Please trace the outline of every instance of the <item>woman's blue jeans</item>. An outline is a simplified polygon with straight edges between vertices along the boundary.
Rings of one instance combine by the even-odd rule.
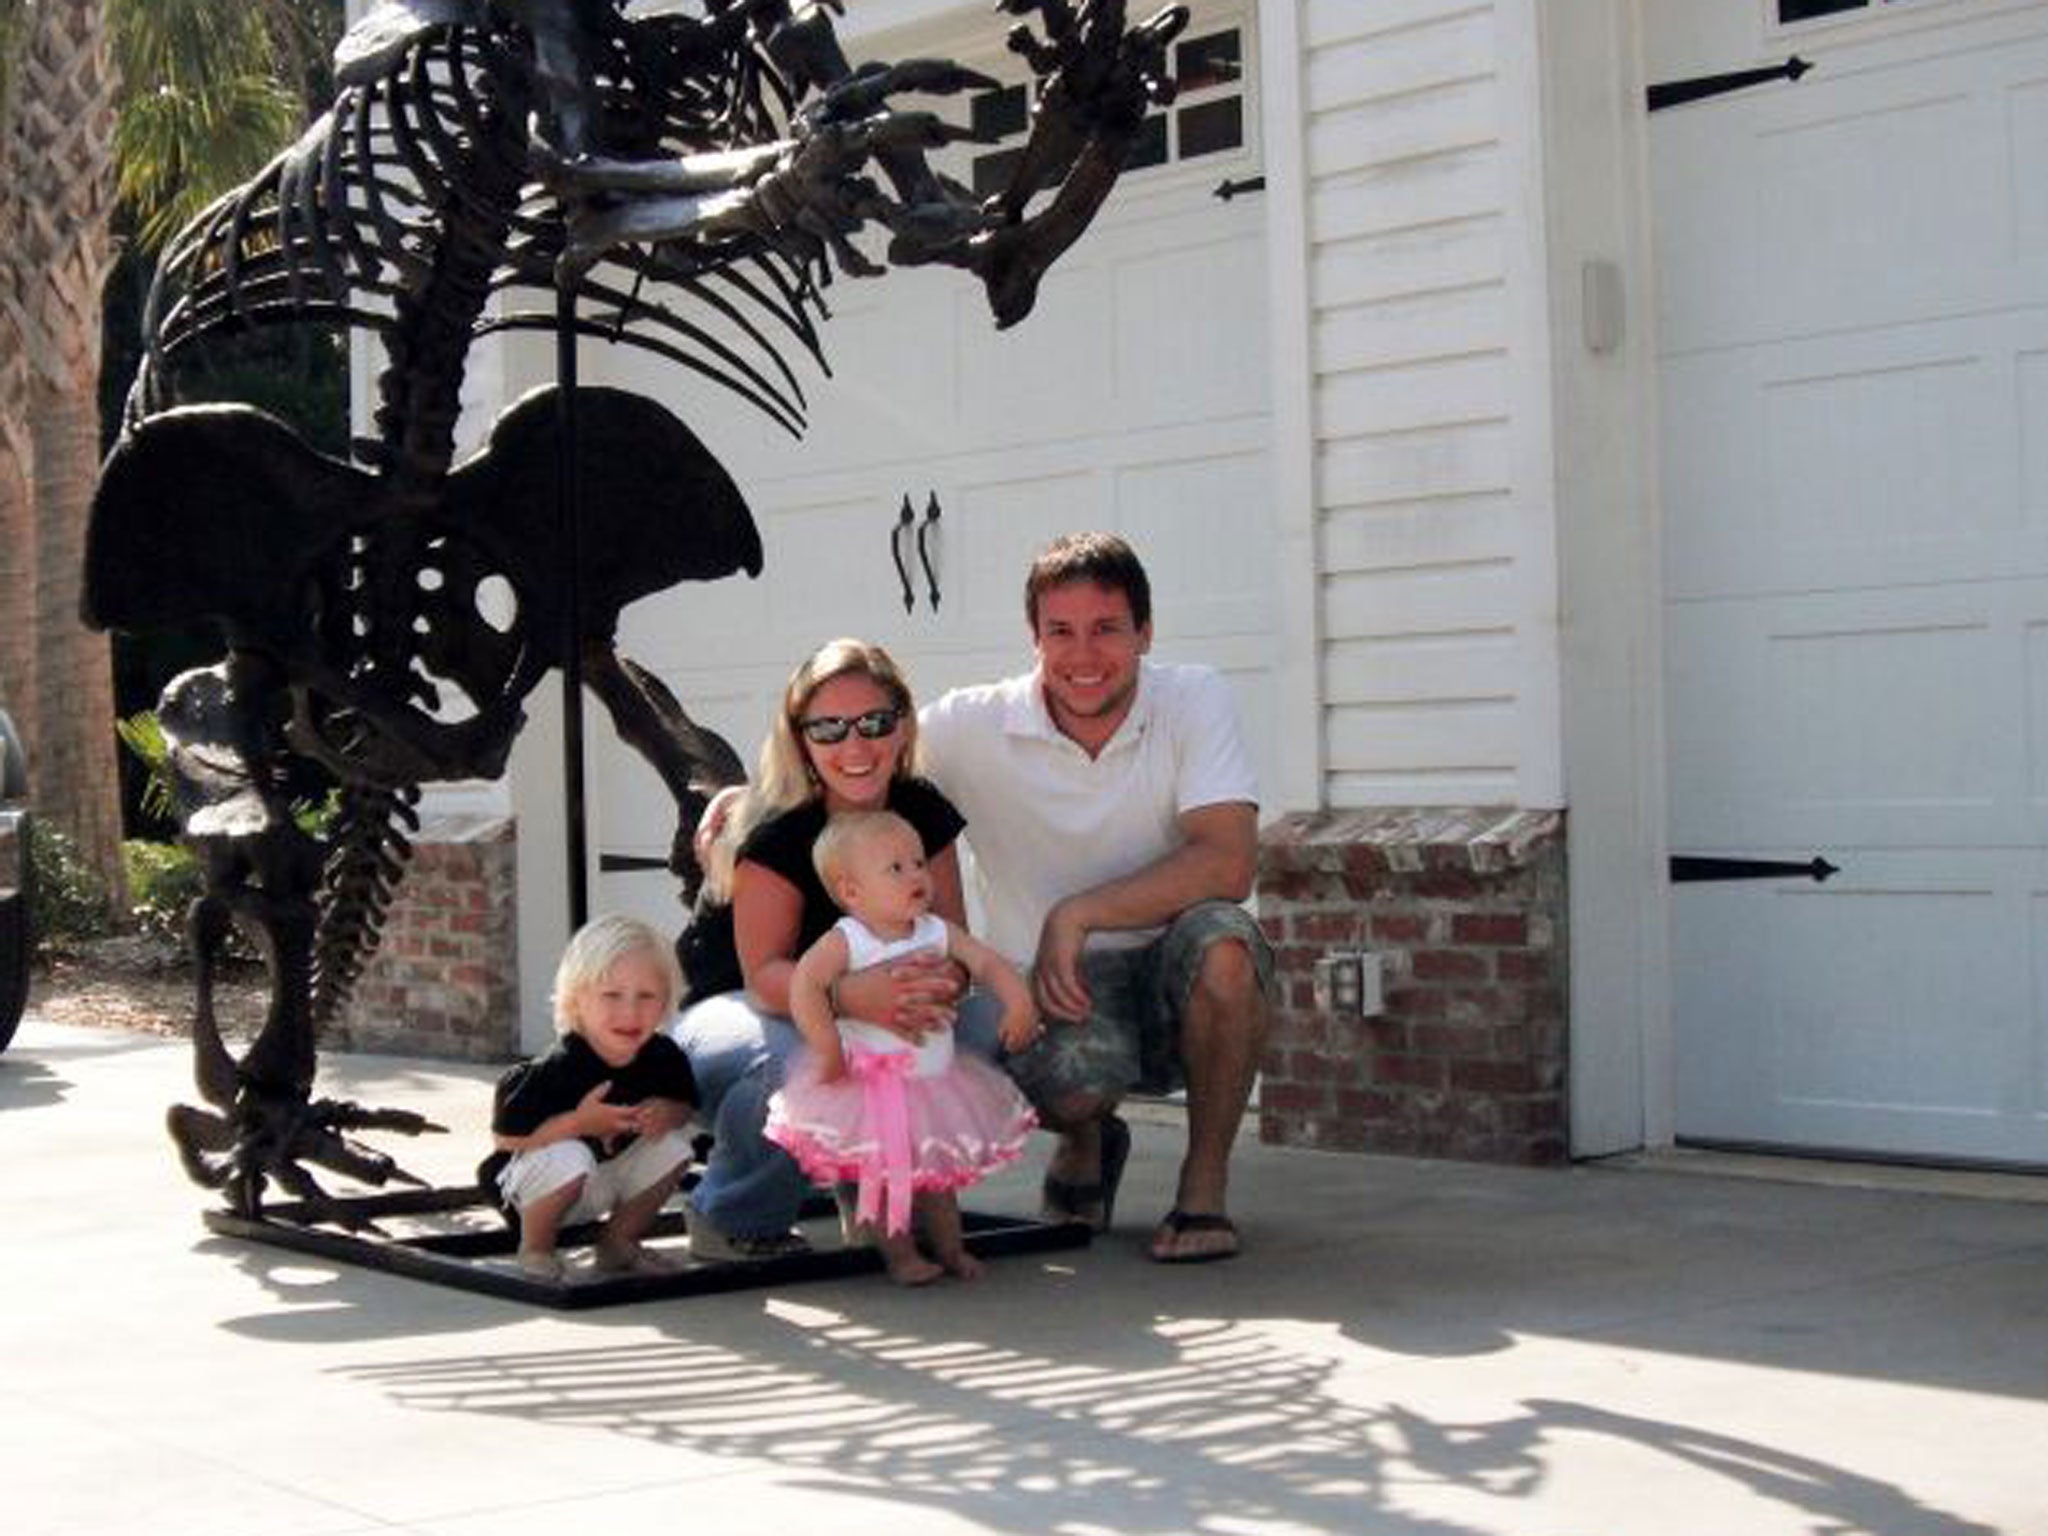
[[[700,1096],[699,1115],[715,1140],[703,1176],[687,1199],[687,1209],[729,1237],[762,1238],[788,1233],[813,1186],[787,1152],[762,1136],[770,1098],[781,1087],[787,1063],[801,1047],[801,1035],[789,1018],[760,1011],[746,992],[737,991],[708,998],[688,1008],[669,1030],[690,1060]],[[964,1001],[955,1027],[956,1045],[994,1060],[1001,1007],[992,995],[976,992]]]

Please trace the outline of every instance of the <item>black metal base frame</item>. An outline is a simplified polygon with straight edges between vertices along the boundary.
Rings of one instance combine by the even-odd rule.
[[[840,1278],[882,1270],[880,1255],[868,1247],[834,1247],[761,1261],[701,1261],[674,1254],[685,1266],[669,1274],[601,1274],[579,1265],[565,1281],[543,1280],[516,1267],[516,1236],[476,1185],[466,1185],[340,1197],[333,1202],[349,1216],[370,1223],[404,1223],[428,1229],[398,1235],[375,1228],[353,1231],[323,1223],[301,1202],[270,1205],[255,1219],[219,1208],[205,1212],[205,1225],[218,1235],[263,1243],[320,1258],[560,1310],[582,1310],[619,1304]],[[982,1260],[1086,1246],[1093,1231],[1081,1223],[1054,1224],[963,1211],[968,1249]],[[559,1249],[571,1259],[597,1237],[595,1224],[564,1230]],[[670,1207],[658,1220],[649,1236],[679,1236],[687,1230],[681,1211]],[[819,1196],[803,1208],[804,1220],[837,1214],[830,1197]]]

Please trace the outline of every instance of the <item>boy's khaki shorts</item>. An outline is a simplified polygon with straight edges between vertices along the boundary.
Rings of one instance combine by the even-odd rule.
[[[506,1203],[520,1210],[580,1177],[585,1183],[575,1203],[562,1219],[564,1225],[601,1219],[620,1205],[647,1190],[681,1166],[692,1152],[686,1128],[652,1138],[639,1138],[621,1154],[601,1162],[581,1139],[570,1139],[514,1154],[498,1178]]]

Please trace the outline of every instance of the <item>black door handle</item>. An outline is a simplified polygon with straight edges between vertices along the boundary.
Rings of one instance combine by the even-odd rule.
[[[898,519],[890,533],[890,552],[899,580],[904,609],[908,614],[914,607],[915,598],[902,541],[902,535],[914,525],[915,517],[907,492],[903,498]]]
[[[1780,65],[1648,85],[1646,92],[1647,111],[1653,112],[1780,79],[1796,82],[1814,66],[1795,55]]]
[[[1673,855],[1669,861],[1669,878],[1674,883],[1687,883],[1758,879],[1809,878],[1816,883],[1823,883],[1840,869],[1818,855],[1807,861],[1746,859],[1703,856]]]
[[[609,873],[667,869],[671,866],[667,858],[650,856],[609,853],[600,853],[598,863],[600,872]]]
[[[940,593],[927,545],[927,533],[935,534],[941,514],[935,491],[930,493],[924,519],[918,526],[916,537],[917,554],[926,580],[931,607],[936,612],[940,604]]]

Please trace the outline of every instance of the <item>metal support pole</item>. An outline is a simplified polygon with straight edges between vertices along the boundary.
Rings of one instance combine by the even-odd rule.
[[[580,524],[578,488],[576,299],[573,284],[559,286],[556,329],[558,397],[558,518],[564,565],[561,575],[565,630],[563,649],[563,736],[569,925],[573,933],[589,920],[584,772],[580,586]]]

